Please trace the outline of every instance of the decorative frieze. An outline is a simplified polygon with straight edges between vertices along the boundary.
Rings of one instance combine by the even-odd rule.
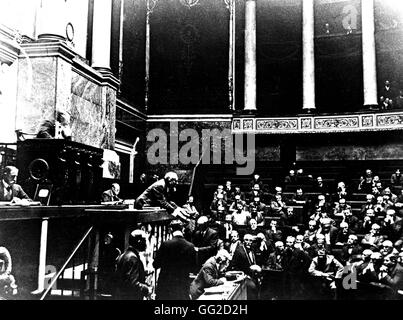
[[[294,130],[298,129],[298,119],[263,119],[261,120],[257,120],[256,123],[256,129],[257,131],[262,130]]]
[[[403,130],[403,112],[391,112],[389,113],[372,113],[366,114],[341,116],[339,115],[329,116],[278,118],[234,118],[232,127],[234,132],[241,132],[245,131],[266,134],[283,134],[306,133],[319,133],[342,132],[376,131],[393,130]],[[254,128],[254,120],[256,125]]]
[[[333,129],[354,128],[358,128],[359,126],[359,120],[358,116],[354,116],[356,117],[337,117],[315,118],[314,123],[314,128],[319,130],[324,129]]]

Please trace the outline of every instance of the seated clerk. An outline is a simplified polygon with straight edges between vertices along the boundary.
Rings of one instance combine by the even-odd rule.
[[[113,183],[110,189],[107,190],[103,192],[102,197],[102,202],[118,202],[123,201],[122,199],[118,197],[118,196],[120,192],[120,185],[117,183]]]
[[[222,285],[226,282],[225,273],[231,259],[230,254],[224,249],[222,249],[217,252],[217,254],[211,257],[204,263],[196,277],[193,281],[190,286],[190,295],[193,301],[197,299],[204,293],[206,288]]]
[[[141,209],[145,206],[160,207],[167,210],[167,212],[179,218],[184,220],[188,220],[189,215],[186,210],[180,207],[174,202],[171,199],[172,195],[176,192],[176,186],[178,182],[178,175],[173,172],[169,172],[165,174],[164,178],[159,180],[155,182],[146,189],[136,200],[135,205],[137,209]]]
[[[31,200],[28,195],[27,195],[19,184],[17,184],[18,170],[15,166],[6,166],[4,169],[2,179],[0,183],[0,201],[9,201],[18,202],[23,199],[27,200]]]

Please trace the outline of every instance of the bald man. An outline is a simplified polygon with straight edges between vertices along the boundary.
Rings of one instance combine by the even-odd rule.
[[[172,172],[168,172],[163,178],[155,182],[146,189],[136,200],[136,208],[141,209],[146,206],[155,207],[160,207],[167,210],[167,212],[184,220],[187,220],[189,216],[185,210],[181,208],[174,202],[170,199],[176,191],[176,186],[178,182],[178,177],[176,173]]]

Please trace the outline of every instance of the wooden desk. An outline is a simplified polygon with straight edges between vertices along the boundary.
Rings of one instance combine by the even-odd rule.
[[[236,283],[231,281],[224,284],[216,287],[220,292],[214,293],[205,293],[198,298],[198,300],[247,300],[247,291],[245,279],[241,281]]]

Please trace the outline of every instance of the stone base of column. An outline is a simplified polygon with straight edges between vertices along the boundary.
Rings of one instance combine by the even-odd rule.
[[[66,38],[60,35],[54,34],[41,34],[38,36],[38,40],[55,41],[66,41]]]
[[[317,109],[315,108],[307,108],[302,110],[302,114],[315,114],[317,113]]]
[[[240,114],[243,115],[255,115],[257,114],[257,110],[255,109],[243,109],[245,110],[240,110]]]
[[[363,108],[365,110],[371,110],[375,111],[380,109],[379,105],[375,104],[373,105],[364,105]]]

